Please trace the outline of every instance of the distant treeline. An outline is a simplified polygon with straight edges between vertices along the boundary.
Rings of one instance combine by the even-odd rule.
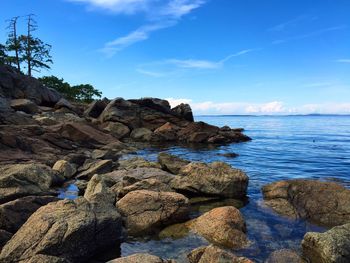
[[[11,19],[7,20],[8,25],[7,28],[8,33],[6,42],[4,44],[0,43],[0,64],[12,66],[17,69],[18,72],[32,76],[32,72],[40,72],[41,69],[50,69],[53,61],[50,53],[52,46],[44,42],[39,38],[34,36],[34,32],[38,29],[38,25],[34,18],[33,14],[25,16],[26,26],[26,34],[20,34],[17,28],[21,18],[18,16]],[[57,90],[68,99],[70,100],[82,102],[90,102],[96,97],[101,98],[102,93],[89,84],[83,84],[72,86],[60,78],[53,76],[49,76],[40,78],[39,79],[44,85]]]

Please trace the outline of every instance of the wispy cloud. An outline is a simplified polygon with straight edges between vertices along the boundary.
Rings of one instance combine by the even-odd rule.
[[[170,27],[175,26],[184,16],[189,14],[194,10],[205,4],[206,0],[161,0],[163,1],[155,0],[66,0],[72,2],[84,3],[91,9],[104,9],[117,15],[119,14],[132,15],[143,13],[145,16],[145,20],[144,24],[127,34],[106,43],[102,49],[100,50],[108,56],[112,56],[117,52],[140,41],[147,40],[153,32]]]
[[[141,65],[137,68],[137,72],[146,75],[154,77],[168,76],[169,74],[173,74],[177,69],[181,69],[185,70],[188,69],[207,70],[218,69],[223,67],[226,62],[235,57],[238,57],[254,51],[261,50],[259,49],[246,49],[229,55],[222,59],[217,61],[211,60],[189,59],[168,59],[160,61],[157,61]]]
[[[343,63],[350,63],[350,59],[340,59],[336,60],[336,62]]]
[[[268,29],[267,31],[273,32],[284,31],[301,23],[308,21],[313,21],[318,19],[318,17],[314,15],[301,15],[299,16],[287,21],[274,26]]]
[[[277,45],[277,44],[281,44],[292,41],[297,40],[304,39],[321,35],[328,32],[336,31],[345,29],[348,27],[345,25],[340,25],[338,26],[330,27],[322,29],[308,33],[300,35],[290,37],[273,41],[272,44]]]
[[[312,104],[306,104],[294,107],[290,107],[281,101],[274,101],[263,103],[237,102],[215,102],[209,101],[201,102],[197,102],[187,98],[168,98],[169,103],[173,107],[181,103],[186,103],[190,104],[195,114],[241,114],[264,115],[274,115],[297,114],[309,114],[313,113],[328,114],[350,114],[350,103],[334,103]]]
[[[303,87],[309,88],[318,87],[327,87],[332,86],[335,84],[328,82],[316,82],[312,83],[308,83],[303,85]]]

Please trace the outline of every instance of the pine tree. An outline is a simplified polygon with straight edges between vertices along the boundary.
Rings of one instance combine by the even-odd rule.
[[[8,20],[9,24],[7,28],[9,30],[7,42],[6,43],[6,47],[7,51],[12,52],[15,54],[13,56],[9,55],[8,57],[8,61],[10,65],[14,64],[19,72],[21,71],[21,53],[22,47],[17,32],[17,23],[19,18],[18,16],[16,17],[11,18],[13,19]]]

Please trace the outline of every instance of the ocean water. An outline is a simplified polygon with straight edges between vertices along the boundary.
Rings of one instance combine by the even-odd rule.
[[[245,133],[253,139],[251,142],[214,147],[204,147],[190,148],[177,146],[147,149],[140,151],[141,156],[153,160],[157,158],[157,154],[160,150],[167,151],[186,159],[205,162],[224,161],[237,168],[244,170],[250,178],[248,190],[249,202],[240,209],[247,223],[248,236],[252,245],[246,249],[232,251],[236,254],[246,256],[258,262],[263,262],[272,251],[284,248],[288,248],[300,252],[300,244],[305,233],[309,231],[326,231],[324,229],[301,220],[291,220],[277,215],[263,204],[261,189],[263,185],[280,180],[300,178],[318,179],[338,182],[346,187],[350,187],[350,116],[208,116],[196,117],[196,121],[202,121],[219,126],[241,127],[245,129]],[[169,238],[161,240],[156,237],[142,240],[129,240],[121,245],[121,255],[124,256],[139,252],[147,252],[166,258],[174,258],[183,263],[187,253],[198,246],[208,244],[204,239],[192,235],[174,240]],[[212,204],[207,204],[197,210],[199,214],[211,208],[228,204],[216,202]],[[239,154],[238,158],[229,158],[218,155],[232,152]]]

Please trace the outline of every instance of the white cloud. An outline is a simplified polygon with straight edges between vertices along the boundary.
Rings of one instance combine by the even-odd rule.
[[[286,106],[284,102],[279,101],[275,101],[264,103],[235,102],[214,102],[210,101],[200,102],[196,102],[190,99],[183,98],[177,99],[171,98],[167,99],[172,107],[179,105],[181,103],[186,103],[190,104],[195,114],[240,114],[263,115],[275,115],[298,114],[309,114],[313,113],[328,114],[350,114],[350,103],[331,103],[311,104],[307,104],[295,107],[290,107]]]
[[[143,25],[123,36],[121,36],[105,44],[101,51],[109,56],[113,56],[117,52],[129,46],[141,41],[147,40],[150,36],[152,32],[176,25],[184,16],[189,14],[194,10],[205,4],[206,0],[129,0],[66,0],[72,2],[84,3],[91,9],[102,9],[117,14],[133,15],[141,13],[145,15],[146,19]]]
[[[336,60],[336,62],[343,63],[350,63],[350,59],[340,59]]]
[[[283,31],[289,28],[297,25],[306,21],[313,21],[317,19],[318,19],[318,17],[313,15],[301,15],[297,17],[285,22],[274,26],[268,29],[268,31],[276,32],[281,31]]]

